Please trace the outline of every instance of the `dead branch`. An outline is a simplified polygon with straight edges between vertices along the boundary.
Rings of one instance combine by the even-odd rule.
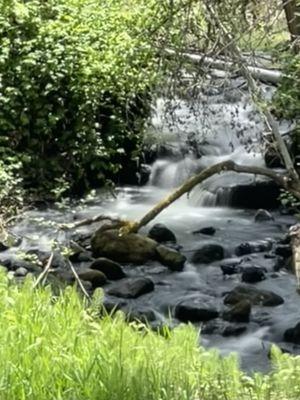
[[[71,270],[77,282],[85,297],[89,300],[90,300],[90,297],[83,285],[73,265],[69,259],[67,259],[67,263]]]
[[[49,258],[46,266],[42,272],[38,277],[35,283],[34,284],[33,288],[36,288],[48,274],[51,267],[54,255],[54,253],[52,252]]]
[[[94,217],[85,219],[74,223],[66,224],[60,224],[59,227],[64,230],[68,230],[75,229],[82,226],[89,225],[93,224],[94,223],[103,221],[108,220],[114,223],[119,221],[119,219],[115,218],[105,215],[101,214]]]

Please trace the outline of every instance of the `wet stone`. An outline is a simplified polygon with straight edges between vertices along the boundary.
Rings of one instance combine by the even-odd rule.
[[[277,306],[284,303],[284,299],[280,296],[273,292],[256,288],[251,286],[238,286],[227,294],[224,299],[224,304],[236,304],[244,300],[248,300],[252,305],[273,306]]]
[[[255,222],[263,222],[270,221],[274,220],[273,215],[272,217],[271,213],[264,209],[259,209],[256,213],[254,217]]]
[[[154,290],[154,285],[153,281],[149,278],[143,277],[137,278],[131,278],[125,279],[121,281],[113,287],[107,291],[108,294],[114,296],[124,298],[137,298],[141,296]]]
[[[168,228],[163,224],[155,224],[150,230],[148,234],[148,237],[154,240],[159,243],[172,242],[176,243],[177,241],[175,234]]]
[[[230,322],[249,322],[251,311],[251,303],[247,300],[241,300],[240,302],[236,304],[229,310],[225,311],[223,315],[223,319]]]
[[[219,312],[213,307],[207,306],[205,299],[201,298],[191,298],[182,301],[176,305],[175,310],[175,317],[183,322],[193,322],[208,321],[216,318],[219,316]]]
[[[224,275],[233,275],[241,272],[241,268],[240,263],[241,265],[241,260],[237,259],[239,260],[233,261],[235,260],[230,261],[230,260],[225,262],[224,260],[220,266],[220,267]]]
[[[83,280],[91,282],[93,287],[94,288],[103,286],[107,281],[107,279],[105,275],[101,272],[96,270],[88,269],[84,269],[86,270],[77,271],[77,273],[80,279]]]
[[[107,314],[112,314],[122,309],[126,306],[127,303],[125,301],[121,300],[116,300],[116,301],[109,299],[105,299],[103,302],[103,309],[101,313],[104,315]]]
[[[292,249],[290,245],[278,245],[275,250],[275,254],[280,256],[284,258],[288,258],[292,256]]]
[[[233,336],[238,336],[244,333],[247,329],[247,328],[248,327],[244,326],[229,325],[225,327],[222,333],[222,336],[226,337]]]
[[[224,257],[224,250],[222,246],[221,245],[212,243],[213,244],[208,244],[204,245],[195,251],[192,257],[192,258],[191,262],[196,264],[201,263],[208,264],[215,261],[222,260]]]
[[[97,259],[93,261],[89,268],[93,270],[96,270],[101,272],[104,273],[109,280],[118,280],[123,278],[127,276],[126,275],[121,266],[121,265],[107,258],[102,257]]]
[[[156,321],[156,314],[154,310],[144,307],[140,307],[142,308],[127,310],[129,311],[124,310],[126,314],[126,319],[130,322],[141,322],[145,324]]]
[[[85,252],[81,251],[77,251],[79,252],[76,252],[69,257],[70,261],[74,263],[87,262],[91,261],[93,260],[92,253],[87,251]]]
[[[252,267],[247,267],[243,270],[241,278],[243,282],[250,283],[256,283],[266,279],[266,276],[263,269],[258,267],[250,266]]]
[[[162,245],[159,245],[156,249],[158,261],[160,261],[163,265],[167,266],[170,270],[175,271],[182,271],[184,267],[184,265],[186,261],[186,257],[176,250],[167,247]]]
[[[272,241],[270,240],[259,240],[261,241],[246,242],[242,243],[235,249],[235,253],[237,256],[241,256],[246,255],[253,253],[264,252],[270,251],[272,248]]]
[[[202,228],[198,230],[191,232],[194,234],[201,234],[209,236],[213,236],[215,234],[216,230],[214,227],[205,227],[203,228]]]
[[[300,345],[300,322],[299,322],[292,328],[287,329],[284,333],[284,340],[287,342],[289,342]]]
[[[23,267],[19,267],[15,272],[14,275],[17,277],[23,277],[27,275],[28,271],[27,269]]]

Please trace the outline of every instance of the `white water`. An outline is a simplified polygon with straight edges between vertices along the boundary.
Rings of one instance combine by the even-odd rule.
[[[162,142],[166,141],[168,146],[173,148],[174,154],[159,160],[154,163],[150,180],[150,185],[166,188],[176,187],[193,174],[211,165],[231,159],[239,164],[246,165],[264,166],[262,137],[267,131],[262,117],[259,112],[255,110],[249,95],[242,90],[231,87],[221,94],[212,96],[203,94],[198,100],[191,103],[179,99],[166,102],[164,99],[158,99],[152,121],[154,127],[150,134],[159,136]],[[239,185],[251,184],[257,180],[261,181],[265,178],[250,175],[227,172],[210,178],[193,191],[190,197],[194,205],[207,206],[230,205],[230,188]],[[269,97],[272,90],[265,86],[265,96]],[[189,148],[188,154],[184,154],[179,160],[180,151],[185,151]]]

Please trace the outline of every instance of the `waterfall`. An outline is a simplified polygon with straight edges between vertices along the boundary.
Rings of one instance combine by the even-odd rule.
[[[153,165],[149,184],[161,188],[170,188],[178,186],[190,176],[216,163],[230,159],[240,164],[245,165],[265,166],[263,155],[261,139],[265,128],[263,120],[259,112],[255,110],[254,106],[249,94],[242,90],[232,88],[221,93],[207,90],[200,98],[191,102],[187,100],[178,99],[168,100],[160,98],[156,101],[155,110],[152,120],[152,127],[151,135],[159,136],[161,143],[167,143],[169,151],[158,158]],[[237,174],[232,171],[211,177],[192,191],[189,202],[197,206],[231,206],[232,189],[238,186],[255,184],[267,179],[246,174]],[[269,96],[270,88],[266,87],[266,92]]]

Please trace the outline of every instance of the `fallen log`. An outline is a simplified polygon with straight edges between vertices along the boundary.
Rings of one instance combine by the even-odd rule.
[[[171,49],[165,49],[166,55],[172,56],[181,57],[194,64],[199,65],[203,65],[210,68],[218,69],[224,71],[229,71],[236,72],[240,69],[238,64],[231,61],[227,61],[210,57],[204,55],[194,54],[186,52],[181,52],[179,53]],[[248,65],[247,68],[253,78],[257,79],[264,82],[268,82],[273,84],[277,84],[283,76],[283,74],[281,71],[258,67]]]

